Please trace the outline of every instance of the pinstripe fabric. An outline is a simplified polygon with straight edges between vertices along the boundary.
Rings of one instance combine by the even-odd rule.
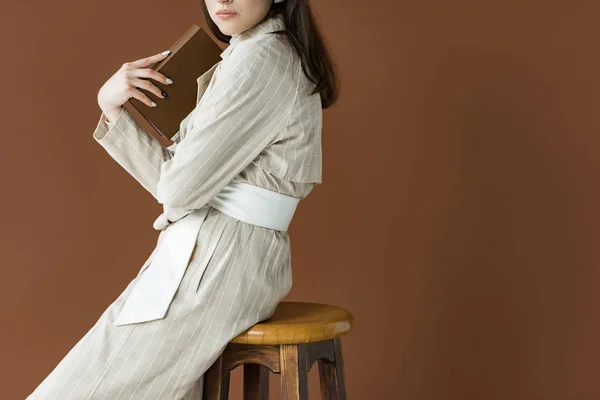
[[[319,94],[309,96],[311,84],[301,72],[299,60],[292,47],[277,37],[265,34],[283,27],[283,21],[274,16],[234,38],[217,65],[198,79],[199,88],[196,108],[183,120],[171,146],[163,147],[154,137],[143,130],[125,109],[110,125],[102,113],[93,137],[119,165],[123,168],[163,206],[162,219],[172,224],[195,209],[209,207],[208,215],[198,235],[195,247],[181,284],[165,317],[160,320],[114,327],[114,321],[128,295],[143,271],[152,261],[152,252],[142,265],[138,274],[89,330],[27,399],[33,400],[134,399],[201,400],[203,375],[222,351],[230,339],[254,324],[269,317],[291,288],[292,280],[290,239],[287,232],[268,229],[239,221],[205,203],[230,181],[247,183],[299,198],[305,198],[321,180],[321,106]],[[197,268],[207,260],[207,269]],[[206,250],[216,245],[212,254]]]

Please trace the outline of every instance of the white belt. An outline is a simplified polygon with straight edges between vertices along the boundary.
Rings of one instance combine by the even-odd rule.
[[[164,231],[160,233],[166,237],[161,238],[150,263],[140,274],[138,280],[124,304],[115,324],[116,326],[160,319],[164,317],[184,276],[202,224],[210,208],[206,205],[173,222],[169,221],[164,213],[159,216],[154,224],[155,229]],[[300,199],[249,184],[230,182],[207,204],[238,220],[271,229],[283,231],[287,230]],[[203,260],[209,260],[216,246],[216,242],[207,252]],[[206,261],[198,268],[206,268]]]

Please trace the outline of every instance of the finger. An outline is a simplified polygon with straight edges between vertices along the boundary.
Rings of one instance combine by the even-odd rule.
[[[133,75],[139,77],[152,79],[158,82],[160,82],[166,84],[171,84],[172,82],[173,81],[169,82],[167,77],[161,73],[152,69],[147,68],[143,69],[139,69],[134,71]]]
[[[159,88],[150,81],[148,80],[136,78],[132,80],[132,84],[139,88],[145,89],[160,98],[166,97],[162,95],[162,89]]]
[[[147,57],[131,62],[131,65],[137,68],[145,68],[157,62],[162,60],[167,57],[170,53],[170,50],[167,50],[167,51]]]
[[[131,89],[129,93],[130,97],[136,98],[136,99],[150,107],[155,107],[152,105],[153,101],[148,96],[139,90],[135,89]]]

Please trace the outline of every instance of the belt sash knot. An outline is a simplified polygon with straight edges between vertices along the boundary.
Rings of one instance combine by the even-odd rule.
[[[162,231],[157,247],[151,257],[150,263],[140,274],[138,280],[124,304],[115,322],[116,326],[160,319],[164,317],[181,283],[196,243],[198,234],[210,208],[206,205],[171,223],[167,218],[165,213],[161,214],[154,223],[154,228]],[[234,182],[230,182],[207,204],[238,220],[266,228],[283,231],[287,230],[300,199],[282,194],[250,184]],[[213,253],[217,243],[214,243],[208,250],[199,268],[205,268]]]

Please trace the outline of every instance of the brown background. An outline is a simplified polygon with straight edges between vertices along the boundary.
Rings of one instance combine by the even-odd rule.
[[[599,26],[597,1],[379,1],[318,1],[312,3],[340,72],[343,96],[334,108],[325,112],[323,129],[324,181],[300,206],[290,229],[293,251],[294,287],[287,299],[331,303],[351,309],[356,319],[355,329],[343,342],[349,399],[471,400],[488,399],[600,399],[600,318],[597,311],[600,300],[600,201]],[[163,51],[193,22],[204,26],[198,1],[103,0],[18,2],[5,0],[0,17],[2,96],[0,100],[3,141],[1,163],[2,253],[0,363],[2,399],[24,399],[89,328],[138,271],[158,238],[151,224],[161,211],[159,204],[105,153],[91,136],[100,115],[95,97],[101,85],[122,63]],[[310,398],[318,398],[317,368],[309,371]],[[234,372],[232,398],[240,398],[241,369]],[[273,378],[273,399],[277,398],[278,379]]]

